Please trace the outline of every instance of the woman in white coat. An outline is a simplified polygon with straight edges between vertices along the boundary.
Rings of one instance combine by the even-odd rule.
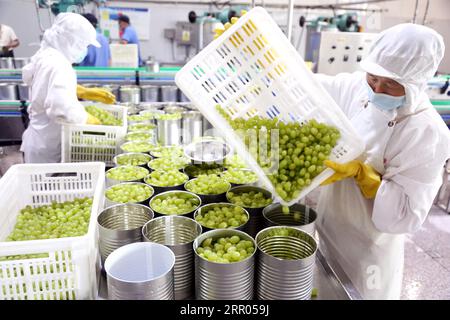
[[[322,188],[318,203],[320,244],[325,255],[336,260],[365,299],[399,299],[401,293],[404,257],[404,234],[416,231],[423,224],[441,184],[443,167],[450,154],[450,132],[433,107],[424,91],[428,80],[433,77],[444,54],[444,44],[441,36],[430,28],[412,24],[400,24],[382,32],[374,44],[367,58],[360,65],[366,73],[340,74],[334,77],[318,75],[319,80],[348,117],[366,144],[365,156],[357,161],[342,165],[327,163],[336,172]]]
[[[99,97],[114,102],[106,95],[112,95],[106,91],[99,92],[99,89],[87,90],[82,87],[77,87],[77,77],[71,63],[80,63],[86,55],[88,45],[100,46],[96,39],[96,31],[87,19],[78,14],[72,13],[59,13],[51,28],[46,30],[39,51],[31,58],[31,62],[24,67],[22,71],[23,82],[30,87],[30,105],[28,110],[30,117],[29,125],[23,135],[21,150],[24,154],[26,163],[50,163],[61,162],[61,122],[81,124],[87,123],[92,124],[99,124],[99,120],[88,114],[78,100],[76,91],[84,93],[80,97]]]

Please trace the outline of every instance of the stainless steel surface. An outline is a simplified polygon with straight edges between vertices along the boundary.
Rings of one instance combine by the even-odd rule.
[[[179,101],[182,102],[190,102],[189,98],[180,90],[179,91]]]
[[[247,232],[247,228],[249,220],[249,214],[247,210],[241,207],[234,204],[223,202],[218,202],[216,203],[211,203],[204,205],[203,205],[196,210],[194,214],[194,220],[198,214],[205,214],[211,210],[217,207],[225,207],[234,208],[238,207],[242,209],[247,217],[247,222],[246,222],[236,227],[227,226],[227,230],[240,230],[244,232]],[[206,226],[202,225],[202,228],[206,231],[217,230],[217,228],[213,229]]]
[[[217,263],[206,260],[202,258],[195,252],[195,277],[196,299],[201,300],[253,300],[254,290],[255,253],[251,256],[239,262],[231,263]],[[252,241],[256,249],[255,240],[247,234],[238,230],[228,229],[220,229],[203,233],[193,242],[194,252],[202,243],[206,239],[211,237],[215,240],[221,237],[229,237],[235,235],[239,236],[240,239]]]
[[[241,206],[248,211],[250,218],[247,227],[247,233],[253,237],[255,237],[259,231],[264,228],[263,211],[264,207],[257,208],[253,208]],[[260,192],[267,198],[271,198],[273,197],[271,192],[265,189],[259,187],[253,186],[244,185],[242,186],[237,186],[232,188],[226,193],[227,201],[231,202],[229,199],[229,193],[232,192],[235,194],[247,193],[252,191],[256,192]]]
[[[130,103],[137,105],[140,103],[141,94],[140,91],[140,87],[136,86],[121,86],[120,89],[120,100],[121,102]]]
[[[193,242],[202,232],[202,227],[195,221],[189,218],[180,216],[162,216],[154,219],[150,221],[143,227],[142,232],[144,241],[148,241],[163,244],[173,251],[175,255],[174,278],[174,292],[176,300],[192,299],[195,295],[194,270],[194,261]]]
[[[153,207],[153,202],[157,199],[161,199],[162,201],[165,197],[169,196],[180,195],[189,196],[197,200],[198,201],[198,205],[191,211],[181,214],[177,214],[177,216],[182,216],[193,217],[194,212],[199,208],[202,204],[201,198],[195,194],[187,191],[177,190],[170,190],[172,191],[167,191],[159,194],[155,196],[150,200],[149,205],[158,217],[159,216],[168,216],[168,214],[166,214],[157,210]]]
[[[315,260],[315,254],[317,250],[317,243],[315,239],[307,233],[296,228],[283,226],[281,227],[271,227],[260,231],[256,237],[257,248],[258,252],[256,284],[256,295],[258,300],[306,300],[310,299],[312,290]]]
[[[161,86],[161,100],[164,102],[175,102],[177,101],[178,89],[176,86]]]
[[[167,120],[157,119],[156,123],[157,127],[157,138],[159,143],[164,146],[171,145],[179,145],[181,142],[181,136],[182,132],[181,125],[181,119],[171,119]]]
[[[116,250],[109,255],[105,263],[105,269],[107,276],[108,299],[113,300],[174,300],[174,272],[175,256],[170,249],[160,244],[147,242],[127,244]]]
[[[122,183],[116,184],[111,186],[107,188],[105,192],[114,187],[118,185],[139,185],[144,186],[150,188],[151,192],[150,196],[143,200],[137,203],[140,204],[146,205],[151,197],[153,196],[155,192],[152,186],[149,185],[141,182],[124,182]],[[105,195],[105,207],[106,207],[117,205],[122,204],[124,203],[115,202],[111,200]],[[133,202],[128,202],[131,203]]]
[[[0,60],[0,69],[14,69],[13,60],[11,57],[1,57]]]
[[[0,100],[18,100],[17,89],[17,85],[13,83],[0,83]]]
[[[182,115],[182,129],[183,131],[182,136],[183,144],[187,144],[192,143],[193,139],[201,137],[203,132],[203,118],[202,114],[198,111],[193,111],[184,111]]]
[[[231,147],[227,143],[216,140],[201,139],[198,141],[192,142],[184,148],[184,152],[186,156],[197,164],[200,163],[223,163],[223,159],[224,159],[231,154],[232,150]]]
[[[290,211],[288,214],[283,213],[281,204],[275,203],[268,206],[263,210],[264,224],[265,227],[278,226],[282,225],[295,227],[308,233],[311,235],[313,235],[315,231],[315,222],[317,218],[317,213],[311,208],[307,206],[300,204],[295,204],[289,207]],[[299,216],[295,215],[297,212]]]
[[[142,85],[141,88],[141,101],[144,102],[158,102],[159,100],[159,86],[151,85]]]
[[[119,204],[108,207],[101,212],[97,219],[99,231],[99,246],[102,264],[113,251],[127,244],[142,241],[142,235],[141,234],[143,225],[154,217],[151,209],[143,205],[137,204]]]
[[[26,84],[22,83],[17,85],[18,89],[19,96],[19,100],[24,101],[28,101],[30,97],[29,96],[29,88]]]
[[[14,64],[16,69],[21,69],[27,64],[30,62],[30,58],[26,57],[27,58],[14,58]]]
[[[226,192],[231,188],[231,184],[229,184],[229,186],[225,192],[218,194],[200,194],[194,193],[196,194],[201,198],[202,204],[218,203],[227,201],[226,200]],[[197,179],[196,177],[196,179],[192,179],[186,182],[184,185],[185,190],[190,191],[189,188],[190,183],[191,183]]]
[[[120,166],[120,164],[118,162],[119,159],[122,158],[129,156],[140,156],[147,159],[144,164],[138,166],[142,167],[147,168],[147,163],[152,160],[152,158],[149,154],[143,153],[136,153],[130,152],[128,153],[123,153],[116,155],[113,159],[113,161],[116,166]]]

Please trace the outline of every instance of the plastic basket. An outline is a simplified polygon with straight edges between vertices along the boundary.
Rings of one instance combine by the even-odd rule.
[[[364,144],[345,115],[307,67],[301,57],[268,13],[262,8],[256,7],[243,16],[217,39],[212,42],[182,68],[176,75],[175,82],[183,92],[214,126],[221,132],[226,132],[227,140],[257,174],[263,183],[281,203],[290,205],[297,202],[316,187],[333,173],[332,169],[327,169],[313,179],[311,184],[302,190],[298,197],[288,202],[283,201],[262,169],[250,155],[242,141],[216,109],[214,105],[220,105],[233,119],[238,117],[247,118],[257,115],[268,118],[276,117],[286,122],[294,121],[303,122],[313,119],[334,126],[340,130],[341,136],[330,157],[331,160],[341,163],[357,158],[364,151]]]
[[[114,166],[113,158],[116,154],[121,153],[120,145],[125,142],[125,137],[127,130],[127,108],[121,106],[90,102],[83,102],[82,105],[94,105],[112,113],[117,118],[122,119],[122,126],[88,125],[79,125],[62,123],[62,162],[85,162],[98,161],[103,162],[108,166]]]
[[[103,163],[94,163],[66,164],[21,164],[12,166],[0,180],[0,242],[0,257],[15,255],[48,254],[48,257],[0,261],[0,300],[12,300],[25,299],[31,300],[68,299],[95,299],[97,295],[100,266],[100,261],[97,242],[98,235],[97,226],[97,216],[104,203],[104,193],[105,167]],[[29,204],[34,207],[49,204],[53,201],[61,202],[72,200],[80,197],[93,197],[93,202],[88,231],[84,236],[53,239],[22,241],[4,241],[13,229],[20,210]]]

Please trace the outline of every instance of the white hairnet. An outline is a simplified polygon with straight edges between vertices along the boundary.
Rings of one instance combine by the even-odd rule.
[[[75,62],[81,53],[91,44],[97,47],[101,47],[96,38],[96,30],[88,20],[79,14],[73,13],[59,13],[57,16],[53,25],[45,31],[41,45],[42,48],[51,47],[59,51],[71,62]]]
[[[368,56],[361,62],[361,66],[364,71],[375,75],[393,79],[401,84],[405,87],[406,97],[406,106],[414,105],[419,96],[424,92],[427,83],[434,75],[444,55],[445,47],[442,36],[432,29],[424,26],[408,23],[394,26],[381,32],[372,47]]]

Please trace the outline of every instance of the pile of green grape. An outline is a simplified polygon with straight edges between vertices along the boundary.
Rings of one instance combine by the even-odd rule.
[[[108,199],[114,202],[121,203],[134,203],[141,202],[150,198],[153,194],[153,189],[149,186],[143,184],[125,183],[121,183],[123,184],[118,184],[111,187],[107,190],[105,194]]]
[[[163,114],[162,113],[161,111],[153,111],[147,110],[149,111],[142,111],[140,112],[140,116],[144,117],[147,120],[151,120],[155,119],[155,115],[159,114]]]
[[[148,163],[149,168],[153,169],[154,170],[180,170],[184,168],[189,162],[189,159],[187,159],[183,157],[177,157],[175,158],[160,158],[154,159]]]
[[[227,194],[227,198],[229,202],[243,207],[250,208],[261,208],[270,205],[273,201],[271,197],[267,197],[261,192],[250,191],[248,192],[242,192],[238,194],[230,191]]]
[[[224,193],[228,191],[230,187],[230,183],[225,181],[217,175],[211,174],[213,175],[201,175],[197,178],[190,181],[186,183],[185,187],[187,190],[197,194],[206,195],[215,195]]]
[[[78,198],[71,201],[67,201],[62,203],[52,202],[52,204],[36,207],[27,206],[21,210],[13,230],[6,240],[9,241],[19,241],[43,239],[49,239],[81,236],[87,233],[88,230],[92,204],[92,198]]]
[[[178,146],[160,146],[151,151],[151,155],[155,157],[161,158],[165,158],[180,157],[184,155],[183,148],[182,148]]]
[[[124,165],[141,166],[147,164],[151,159],[151,158],[148,154],[140,153],[132,153],[128,154],[123,154],[116,156],[116,161],[118,165]]]
[[[124,181],[135,181],[143,179],[149,174],[149,171],[145,168],[137,166],[134,166],[127,165],[123,166],[120,166],[109,169],[106,173],[106,177],[113,180]]]
[[[329,158],[332,150],[340,138],[340,133],[338,129],[324,123],[320,123],[313,119],[303,124],[296,122],[285,123],[277,118],[271,119],[256,116],[246,119],[240,118],[232,119],[221,107],[217,106],[218,111],[236,132],[247,146],[250,153],[262,168],[266,170],[273,167],[273,160],[278,159],[278,169],[274,172],[270,170],[266,173],[275,188],[277,194],[285,201],[289,201],[297,197],[305,187],[309,186],[314,178],[325,169],[323,161]],[[277,154],[270,154],[272,132],[278,133],[278,147],[274,146]],[[262,136],[268,142],[267,149],[270,153],[259,152],[258,148]]]
[[[101,124],[104,125],[116,126],[120,126],[123,124],[122,123],[121,119],[118,119],[110,112],[93,105],[91,105],[85,107],[86,112],[100,120]]]
[[[149,131],[154,129],[157,127],[153,124],[147,123],[135,123],[128,126],[128,130],[129,132],[142,131]]]
[[[182,118],[182,114],[177,112],[178,113],[158,113],[154,115],[154,118],[158,120],[178,120]]]
[[[201,175],[206,175],[219,174],[223,172],[224,168],[221,166],[217,164],[199,164],[195,165],[190,165],[185,168],[185,173],[189,175],[191,177],[197,177]]]
[[[233,155],[228,157],[226,157],[224,163],[224,167],[228,169],[243,169],[247,168],[247,164],[236,154]]]
[[[229,263],[238,262],[252,256],[255,251],[255,248],[253,242],[249,240],[242,240],[238,235],[234,235],[230,237],[224,237],[214,240],[211,238],[206,238],[196,250],[197,254],[201,257],[209,261],[219,263]]]
[[[145,176],[144,182],[150,185],[161,187],[169,187],[176,186],[180,185],[184,183],[189,179],[187,175],[177,170],[170,170],[166,171],[160,170],[156,170],[152,172],[146,177]]]
[[[132,152],[143,153],[150,152],[154,147],[155,149],[155,145],[148,141],[131,141],[133,142],[128,142],[121,145],[121,149],[127,152]]]
[[[186,192],[170,192],[165,194],[161,194],[153,198],[150,203],[150,207],[156,212],[167,215],[180,215],[189,213],[195,211],[199,207],[200,203],[199,199],[190,194]]]
[[[236,184],[249,184],[254,183],[258,181],[258,176],[253,172],[249,170],[244,170],[233,169],[223,172],[221,175],[225,180],[231,183]]]
[[[135,122],[144,122],[148,120],[146,117],[141,115],[136,114],[134,115],[130,115],[127,117],[128,121]]]
[[[244,224],[248,221],[248,215],[245,210],[241,207],[236,205],[224,204],[216,204],[212,205],[208,205],[200,208],[197,212],[195,216],[195,220],[205,227],[213,229],[236,228]]]
[[[128,133],[125,137],[125,140],[128,141],[146,141],[151,140],[152,136],[153,136],[152,133],[143,131],[137,132],[139,131],[135,131],[135,132]]]

